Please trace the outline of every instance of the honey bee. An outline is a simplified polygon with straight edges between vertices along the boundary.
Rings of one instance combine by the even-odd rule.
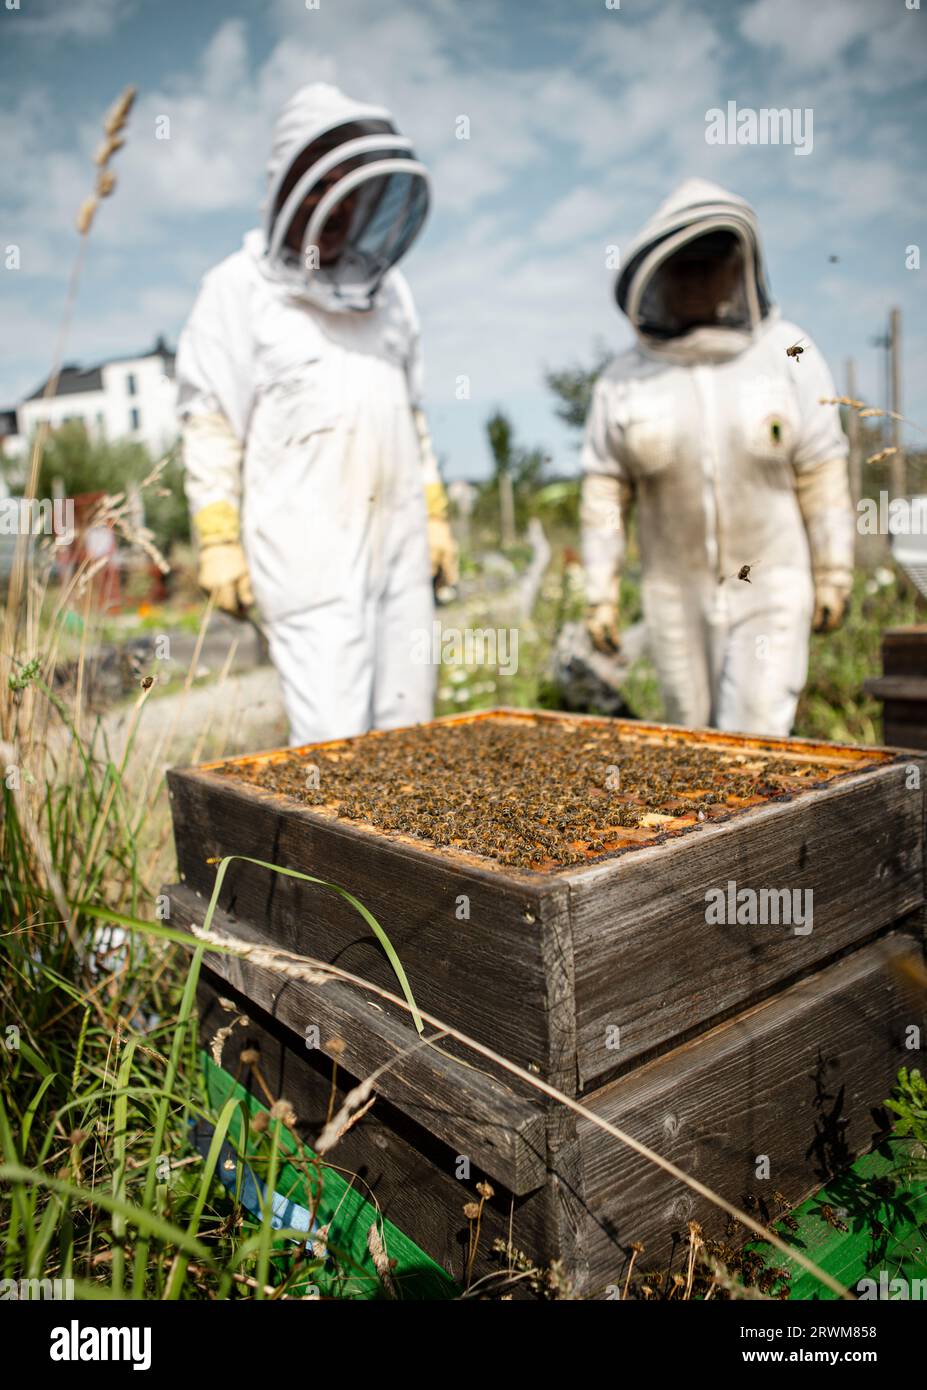
[[[736,574],[729,576],[731,578],[735,578],[741,581],[749,583],[752,582],[749,577],[752,570],[755,566],[755,562],[742,565]],[[721,583],[725,582],[723,576],[719,581]]]
[[[818,1211],[819,1217],[835,1230],[846,1233],[849,1229],[847,1225],[840,1217],[833,1207],[828,1204],[824,1204]]]
[[[804,340],[802,339],[786,348],[786,355],[791,358],[794,358],[798,364],[800,356],[805,350],[802,344]]]
[[[781,1225],[785,1226],[790,1232],[795,1233],[798,1229],[798,1222],[792,1214],[792,1205],[778,1189],[773,1194],[773,1199],[779,1209],[779,1213],[777,1218]]]

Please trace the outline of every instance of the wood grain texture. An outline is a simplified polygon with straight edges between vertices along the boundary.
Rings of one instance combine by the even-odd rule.
[[[569,876],[572,907],[579,1074],[583,1087],[620,1070],[790,982],[917,908],[924,900],[924,792],[910,785],[909,767],[918,766],[923,784],[925,763],[914,756],[907,762],[877,769],[783,803],[761,808],[749,817],[709,825],[696,837],[684,838]],[[788,924],[748,925],[706,923],[706,891],[724,888],[730,880],[740,889],[782,888],[813,893],[813,931],[801,936]],[[618,1050],[609,1047],[608,1027],[619,1027]]]
[[[480,1067],[466,1064],[446,1054],[444,1041],[432,1046],[423,1045],[405,1013],[353,986],[335,980],[320,987],[279,973],[236,956],[209,952],[204,959],[214,975],[285,1027],[294,1049],[311,1060],[306,1028],[317,1027],[321,1052],[363,1079],[385,1064],[391,1064],[377,1080],[376,1091],[458,1153],[465,1155],[518,1196],[543,1186],[547,1175],[545,1113],[526,1087]],[[202,925],[205,903],[183,886],[170,889],[172,926]],[[215,929],[243,940],[258,939],[220,912],[213,920]]]
[[[469,1224],[462,1210],[467,1202],[479,1201],[475,1183],[492,1176],[473,1163],[468,1178],[459,1178],[461,1149],[446,1145],[379,1094],[372,1109],[344,1135],[328,1158],[348,1175],[356,1174],[356,1187],[460,1284],[465,1277]],[[266,1105],[268,1100],[251,1070],[239,1062],[241,1048],[258,1046],[260,1072],[275,1098],[286,1098],[296,1111],[298,1135],[310,1146],[324,1126],[331,1095],[331,1062],[317,1053],[310,1056],[293,1044],[292,1034],[207,969],[197,992],[204,1043],[235,1016],[217,1005],[218,996],[227,996],[249,1017],[249,1025],[234,1029],[223,1048],[221,1064]],[[509,1241],[510,1227],[514,1244],[542,1267],[555,1257],[544,1189],[528,1197],[515,1197],[495,1181],[493,1197],[484,1205],[473,1280],[498,1274],[504,1263],[492,1254],[493,1240]],[[358,1078],[339,1066],[336,1090],[336,1106]],[[524,1285],[514,1285],[515,1297]]]
[[[323,819],[287,800],[209,772],[186,771],[169,773],[179,868],[184,882],[209,897],[216,872],[206,859],[227,854],[249,855],[316,876],[349,889],[369,909],[386,932],[403,963],[418,1005],[524,1066],[545,1075],[548,1064],[548,983],[543,952],[542,899],[546,886],[527,875],[480,868],[409,845],[369,835],[344,822]],[[392,990],[397,982],[382,948],[356,909],[330,889],[274,874],[251,865],[238,863],[229,866],[221,907],[278,946],[328,961]]]
[[[775,1189],[796,1204],[870,1146],[883,1125],[879,1113],[901,1065],[914,1065],[923,1054],[905,1047],[909,1026],[924,1028],[924,996],[904,974],[905,963],[923,961],[921,944],[905,934],[892,933],[706,1034],[604,1087],[587,1102],[596,1114],[622,1128],[733,1203],[741,1205],[750,1194],[771,1203]],[[590,1217],[585,1239],[590,1263],[590,1290],[594,1295],[619,1278],[629,1242],[645,1243],[644,1268],[656,1267],[671,1253],[673,1232],[684,1234],[688,1219],[699,1220],[708,1236],[723,1237],[727,1219],[709,1203],[583,1119],[578,1130],[585,1161],[585,1186]],[[769,1155],[770,1178],[757,1180],[758,1156]]]
[[[587,1262],[583,1244],[586,1216],[582,1156],[577,1136],[575,1113],[553,1100],[547,1104],[547,1156],[549,1177],[546,1189],[547,1219],[551,1247],[557,1250],[573,1284],[580,1290],[587,1280]],[[566,1094],[574,1095],[577,1088],[575,983],[569,887],[562,883],[541,899],[542,927],[542,948],[548,986],[549,1047],[548,1080]]]
[[[877,933],[924,902],[923,789],[908,787],[912,765],[927,777],[927,761],[913,753],[896,762],[888,751],[833,747],[833,763],[867,768],[792,798],[749,810],[648,847],[555,875],[513,870],[316,813],[285,797],[203,768],[169,773],[179,864],[184,882],[205,896],[211,891],[215,870],[206,860],[229,853],[252,855],[350,888],[384,926],[404,963],[419,1005],[537,1074],[570,1088],[589,1089],[766,996]],[[395,978],[380,945],[352,906],[330,890],[237,862],[227,874],[222,907],[278,945],[335,963],[391,989]],[[813,932],[800,936],[788,925],[717,925],[706,922],[706,892],[732,882],[743,888],[813,892]],[[794,757],[824,757],[824,746],[800,740],[756,740],[653,726],[652,735],[734,748],[767,747]]]

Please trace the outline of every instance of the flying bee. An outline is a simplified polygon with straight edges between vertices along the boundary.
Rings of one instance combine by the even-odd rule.
[[[842,1232],[847,1232],[849,1228],[832,1206],[825,1204],[819,1209],[818,1213],[819,1217],[835,1230]]]
[[[752,569],[756,567],[756,562],[747,564],[743,564],[735,575],[728,576],[734,578],[744,582],[751,583],[750,576]],[[724,583],[723,577],[718,582]]]
[[[787,357],[794,358],[798,364],[800,356],[805,350],[801,343],[805,340],[801,339],[785,349]]]

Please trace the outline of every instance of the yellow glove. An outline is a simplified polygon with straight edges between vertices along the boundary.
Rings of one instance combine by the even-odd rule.
[[[812,625],[815,632],[829,632],[838,628],[844,620],[849,594],[849,586],[821,580],[815,584],[815,605]]]
[[[244,553],[239,540],[239,519],[237,509],[228,502],[221,501],[210,504],[196,513],[191,520],[200,545],[198,584],[215,599],[215,606],[238,617],[253,604],[254,598]]]
[[[620,641],[618,633],[618,611],[615,603],[609,601],[587,606],[585,624],[588,633],[595,649],[607,655],[616,655],[620,650]]]
[[[428,483],[425,487],[429,549],[433,579],[440,585],[455,586],[459,579],[459,560],[458,549],[449,524],[447,513],[447,499],[442,483]]]

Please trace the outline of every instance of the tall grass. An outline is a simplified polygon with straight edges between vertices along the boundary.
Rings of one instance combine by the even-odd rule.
[[[233,1222],[214,1170],[236,1106],[211,1114],[198,1061],[194,1000],[202,949],[180,951],[154,922],[149,935],[104,933],[86,903],[126,913],[137,920],[151,919],[169,851],[166,829],[153,836],[147,826],[161,777],[162,748],[152,752],[147,766],[129,768],[139,722],[149,691],[141,688],[118,749],[112,748],[103,722],[87,715],[86,672],[99,624],[93,611],[93,566],[86,562],[60,589],[53,586],[53,549],[34,548],[21,534],[6,597],[0,639],[0,1033],[0,1243],[4,1279],[67,1278],[83,1296],[224,1297],[233,1289],[263,1295],[271,1248],[300,1249],[271,1228],[269,1203],[250,1225],[239,1212]],[[135,92],[128,88],[106,117],[93,191],[77,213],[79,238],[46,394],[54,395],[93,221],[116,184],[110,165],[121,146]],[[82,619],[76,679],[68,697],[55,690],[55,667],[67,616],[76,606]],[[191,1151],[188,1120],[207,1117],[216,1130],[206,1159]],[[41,426],[33,442],[26,496],[35,497],[48,430]],[[122,498],[105,502],[106,519],[118,529],[126,525]],[[251,1157],[258,1171],[262,1140]],[[274,1165],[275,1125],[268,1163]],[[134,537],[146,549],[147,534]]]

